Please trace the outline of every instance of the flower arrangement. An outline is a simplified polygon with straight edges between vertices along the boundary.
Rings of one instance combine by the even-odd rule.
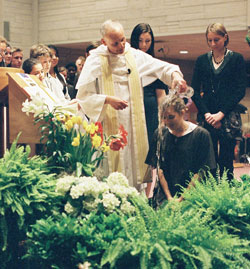
[[[41,141],[44,145],[42,152],[42,154],[49,158],[48,163],[55,173],[65,172],[69,174],[75,173],[77,177],[83,175],[88,176],[92,176],[94,171],[99,165],[101,161],[105,156],[105,152],[109,150],[113,150],[117,151],[124,148],[127,143],[127,134],[122,125],[120,126],[117,134],[105,137],[102,126],[100,122],[93,123],[89,123],[80,116],[76,116],[76,112],[71,106],[64,108],[58,106],[50,107],[44,104],[38,96],[33,96],[31,101],[27,100],[23,103],[22,111],[28,113],[34,113],[35,123],[40,123]]]
[[[67,201],[64,207],[65,212],[73,217],[77,217],[82,215],[88,214],[93,211],[98,211],[99,209],[103,213],[109,214],[115,212],[121,212],[124,214],[129,214],[134,212],[135,210],[134,206],[128,200],[139,195],[138,191],[134,188],[129,186],[127,178],[122,174],[118,172],[115,172],[110,174],[107,178],[102,181],[98,181],[96,177],[85,177],[87,176],[80,177],[68,176],[64,176],[58,179],[56,187],[56,192],[61,195],[65,196]]]

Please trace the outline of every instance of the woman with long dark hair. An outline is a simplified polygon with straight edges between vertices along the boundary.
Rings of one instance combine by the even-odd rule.
[[[144,104],[146,120],[147,129],[149,145],[150,145],[155,130],[158,126],[158,106],[162,97],[165,96],[165,91],[167,87],[164,83],[157,79],[152,83],[143,88],[144,92]],[[143,23],[139,23],[141,24],[136,25],[133,30],[131,36],[130,42],[132,47],[143,51],[144,52],[149,54],[154,57],[154,37],[153,32],[149,24]]]
[[[152,83],[144,87],[143,86],[144,98],[144,105],[146,121],[148,139],[149,145],[151,144],[154,132],[158,126],[158,106],[162,97],[166,95],[165,91],[167,87],[163,82],[158,79]],[[143,23],[139,23],[141,24],[136,25],[133,30],[131,36],[130,42],[132,47],[140,50],[154,57],[154,35],[152,30],[149,24]],[[155,175],[156,169],[152,173],[153,183],[148,183],[146,190],[146,194],[149,199],[152,194],[152,189],[154,186],[155,179],[156,173]]]

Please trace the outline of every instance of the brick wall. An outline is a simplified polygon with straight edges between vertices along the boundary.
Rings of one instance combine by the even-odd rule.
[[[10,40],[11,46],[23,48],[25,56],[28,55],[29,48],[33,43],[33,38],[32,33],[33,29],[32,16],[32,0],[3,0],[3,16],[2,21],[8,21],[10,26]]]
[[[148,22],[152,27],[156,36],[179,34],[186,33],[203,33],[209,21],[214,21],[218,20],[227,25],[227,30],[235,30],[246,29],[247,21],[247,0],[211,0],[207,1],[195,0],[146,0],[142,1],[126,0],[99,0],[95,1],[87,0],[56,0],[52,1],[48,0],[39,1],[39,40],[45,43],[50,42],[58,43],[99,40],[100,36],[99,31],[100,26],[103,21],[110,18],[119,20],[124,26],[127,37],[129,37],[132,29],[138,22]]]
[[[30,45],[38,42],[47,44],[50,43],[57,44],[64,43],[87,42],[100,39],[99,28],[103,21],[110,18],[119,20],[124,25],[126,36],[129,37],[132,29],[138,22],[148,22],[154,30],[155,36],[170,35],[187,33],[203,33],[209,21],[214,21],[218,20],[227,25],[227,30],[245,30],[247,26],[248,16],[247,17],[248,5],[248,0],[210,0],[206,1],[198,0],[125,0],[52,0],[0,0],[3,7],[1,11],[3,18],[0,18],[0,23],[1,29],[3,21],[10,21],[10,41],[12,45],[23,48],[27,57]]]

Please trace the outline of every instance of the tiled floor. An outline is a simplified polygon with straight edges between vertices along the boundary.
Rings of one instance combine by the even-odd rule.
[[[241,175],[242,175],[246,174],[250,176],[250,164],[237,163],[233,166],[235,166],[234,168],[234,172],[235,178],[239,179]]]

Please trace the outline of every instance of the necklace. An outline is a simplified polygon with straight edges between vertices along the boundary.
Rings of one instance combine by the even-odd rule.
[[[220,61],[216,61],[215,57],[212,50],[212,57],[214,61],[217,65],[221,64],[224,60],[225,56],[227,52],[227,48],[226,48],[222,59]]]

